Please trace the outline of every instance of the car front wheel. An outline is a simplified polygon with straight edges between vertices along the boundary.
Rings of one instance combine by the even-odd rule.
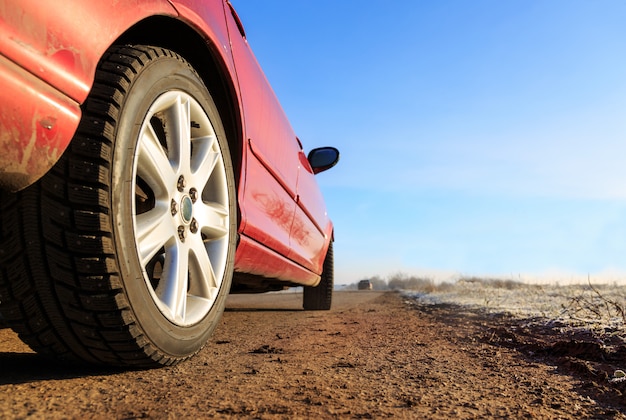
[[[219,321],[231,283],[235,246],[236,222],[234,174],[226,137],[216,105],[200,77],[185,60],[170,50],[147,46],[114,46],[100,62],[92,92],[83,106],[83,119],[69,148],[54,169],[35,185],[19,195],[11,218],[19,221],[24,239],[20,243],[26,276],[0,280],[18,299],[9,306],[20,313],[4,314],[25,342],[38,351],[67,358],[114,365],[155,366],[176,364],[201,350]]]

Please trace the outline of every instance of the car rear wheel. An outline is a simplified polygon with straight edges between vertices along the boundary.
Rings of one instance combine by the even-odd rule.
[[[57,165],[40,182],[17,196],[17,205],[1,216],[6,220],[15,220],[22,232],[18,250],[25,255],[20,266],[0,273],[0,293],[14,297],[1,312],[26,343],[40,352],[67,358],[116,365],[151,366],[170,365],[186,359],[202,348],[220,319],[232,278],[236,229],[235,190],[232,163],[220,116],[208,90],[192,67],[173,51],[147,46],[113,47],[101,61],[92,92],[83,106],[83,117],[75,138]],[[21,268],[26,275],[17,275]]]
[[[305,310],[328,310],[331,308],[334,283],[334,265],[333,244],[331,241],[323,264],[323,270],[320,282],[317,286],[313,287],[305,286],[303,293],[303,306]]]

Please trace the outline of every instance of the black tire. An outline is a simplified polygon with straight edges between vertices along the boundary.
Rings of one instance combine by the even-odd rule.
[[[19,226],[19,213],[16,195],[0,191],[0,327],[24,323],[25,319],[20,308],[19,303],[26,300],[35,293],[26,278],[26,274],[23,269],[25,265],[23,250],[24,243]],[[18,284],[23,287],[11,287]]]
[[[331,308],[334,283],[334,265],[333,244],[331,241],[326,255],[323,266],[320,283],[314,287],[305,286],[303,293],[303,306],[305,310],[330,310]]]
[[[0,297],[9,296],[5,303],[0,299],[1,316],[36,351],[61,358],[110,365],[150,367],[175,364],[196,354],[205,344],[220,320],[232,278],[236,235],[234,173],[225,134],[217,108],[200,77],[185,60],[170,50],[146,46],[112,47],[99,64],[93,89],[82,108],[83,116],[77,134],[57,165],[39,183],[14,196],[15,206],[3,205],[0,222]]]

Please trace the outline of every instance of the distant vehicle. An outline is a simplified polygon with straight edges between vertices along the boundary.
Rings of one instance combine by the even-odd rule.
[[[358,290],[372,290],[373,288],[371,281],[366,279],[367,280],[363,280],[359,281],[358,286]]]
[[[340,154],[334,147],[315,148],[306,154],[248,45],[244,27],[228,0],[115,0],[48,2],[38,0],[0,1],[0,318],[36,351],[64,359],[111,365],[147,367],[177,364],[200,351],[218,324],[228,294],[272,291],[304,285],[303,307],[310,310],[330,310],[333,287],[333,230],[315,175],[336,165]]]

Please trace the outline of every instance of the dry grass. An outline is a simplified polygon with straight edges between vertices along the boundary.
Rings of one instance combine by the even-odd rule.
[[[570,330],[587,331],[600,339],[604,337],[619,337],[626,343],[626,286],[612,284],[577,284],[561,286],[557,284],[529,284],[508,280],[471,278],[464,278],[453,284],[446,284],[431,291],[402,291],[406,296],[426,304],[450,303],[494,313],[504,313],[527,321],[528,325],[558,325],[563,331]]]

